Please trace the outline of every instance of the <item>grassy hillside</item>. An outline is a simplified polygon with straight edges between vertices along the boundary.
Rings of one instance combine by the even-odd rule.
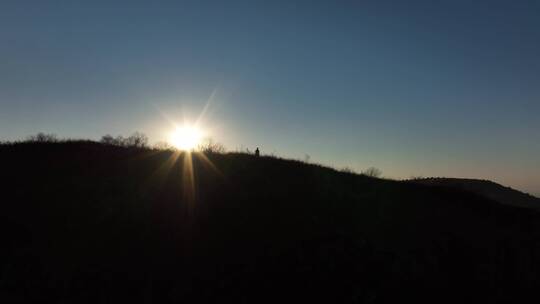
[[[393,303],[413,299],[419,302],[520,302],[534,296],[540,284],[540,218],[537,212],[502,205],[466,191],[370,178],[294,161],[240,154],[193,155],[193,179],[185,177],[190,166],[184,154],[177,155],[173,152],[123,148],[90,142],[48,143],[31,143],[0,146],[0,166],[2,174],[2,198],[0,208],[0,302],[38,301],[102,303],[107,302],[274,302],[281,301],[367,303]]]

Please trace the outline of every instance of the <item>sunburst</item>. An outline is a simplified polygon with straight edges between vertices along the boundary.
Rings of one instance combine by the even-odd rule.
[[[176,148],[180,150],[187,151],[191,151],[195,149],[201,142],[203,138],[204,134],[201,129],[194,126],[188,125],[183,125],[185,126],[178,127],[174,130],[170,136],[169,140],[172,145]]]

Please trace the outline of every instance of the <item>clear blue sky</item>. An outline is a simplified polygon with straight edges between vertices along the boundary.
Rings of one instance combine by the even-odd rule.
[[[359,170],[371,166],[380,167],[388,177],[405,178],[415,175],[487,178],[540,195],[540,1],[214,1],[50,1],[2,0],[0,4],[0,138],[13,140],[41,131],[56,133],[64,137],[98,138],[104,134],[128,134],[136,130],[144,132],[154,141],[164,140],[170,127],[164,115],[174,120],[195,119],[214,92],[203,122],[215,138],[230,149],[259,146],[263,152],[294,158],[310,154],[311,160],[340,168],[346,166]]]

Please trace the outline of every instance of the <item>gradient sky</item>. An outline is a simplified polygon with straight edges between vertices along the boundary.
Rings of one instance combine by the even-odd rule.
[[[223,143],[231,150],[259,146],[262,152],[302,159],[308,153],[312,161],[340,168],[347,166],[359,171],[370,166],[379,167],[387,177],[436,176],[487,178],[540,196],[540,1],[281,1],[49,1],[1,0],[0,5],[0,140],[15,140],[40,131],[55,133],[62,137],[79,137],[97,139],[108,133],[115,135],[143,131],[154,142],[164,140],[172,128],[166,118],[180,122],[184,117],[194,121],[210,99],[203,123],[215,140]]]

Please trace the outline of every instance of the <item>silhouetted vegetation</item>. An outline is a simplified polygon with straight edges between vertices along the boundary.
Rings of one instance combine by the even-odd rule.
[[[362,174],[370,177],[380,177],[382,175],[382,171],[380,169],[373,167],[371,167],[367,169],[363,171],[362,170]]]
[[[196,150],[200,151],[204,153],[225,153],[226,151],[225,147],[223,144],[215,142],[212,138],[207,138],[203,140],[201,144],[199,144]]]
[[[153,149],[158,150],[168,150],[172,151],[177,149],[173,146],[173,145],[168,142],[164,141],[159,141],[153,145]]]
[[[40,132],[39,134],[28,136],[26,140],[27,142],[46,143],[58,142],[59,141],[56,135],[54,134],[48,134]]]
[[[120,135],[121,136],[114,137],[110,135],[106,135],[101,138],[101,143],[108,145],[113,145],[123,147],[142,148],[146,148],[148,145],[148,138],[145,134],[138,132],[134,132],[132,135],[126,138]]]
[[[192,153],[192,163],[185,158],[188,154],[176,151],[132,148],[146,145],[145,140],[104,137],[101,142],[75,141],[0,145],[0,167],[2,171],[2,195],[0,215],[0,302],[111,303],[165,303],[222,302],[269,303],[286,302],[313,303],[401,303],[409,301],[431,303],[519,303],[537,299],[540,282],[540,215],[527,209],[504,205],[464,190],[379,179],[290,160],[236,153]],[[195,174],[187,179],[188,166]],[[193,195],[184,195],[193,188]]]
[[[344,173],[352,174],[356,174],[356,171],[354,169],[347,166],[345,167],[343,167],[340,171]]]

